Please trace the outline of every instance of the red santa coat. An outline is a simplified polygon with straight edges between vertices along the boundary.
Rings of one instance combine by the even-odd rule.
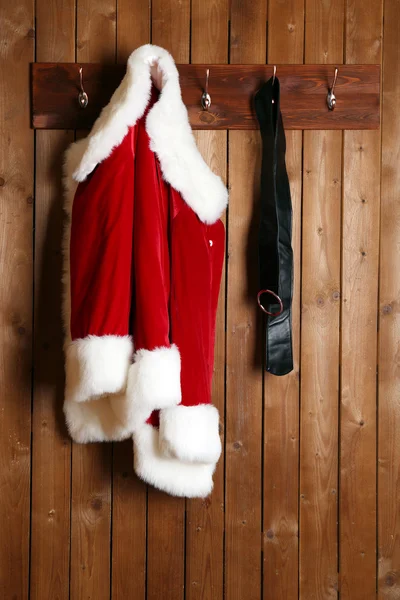
[[[66,153],[65,174],[67,225],[65,233],[65,294],[64,298],[66,375],[64,412],[71,436],[76,442],[111,441],[132,437],[134,442],[134,468],[142,479],[171,494],[182,496],[206,496],[212,490],[212,477],[221,449],[218,427],[218,411],[211,403],[211,387],[215,322],[224,251],[224,227],[219,218],[227,205],[227,191],[221,180],[208,168],[196,147],[181,94],[177,69],[171,56],[158,46],[146,45],[135,51],[129,59],[125,77],[96,122],[88,137],[72,145]]]

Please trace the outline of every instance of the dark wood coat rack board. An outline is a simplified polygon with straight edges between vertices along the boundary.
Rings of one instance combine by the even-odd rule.
[[[281,107],[285,129],[378,129],[380,124],[380,65],[375,65],[277,65],[276,75],[279,79],[281,87]],[[32,68],[32,124],[35,129],[89,129],[123,78],[125,71],[125,65],[113,65],[58,63],[33,63]],[[254,93],[273,73],[273,65],[178,65],[183,100],[188,110],[191,125],[193,129],[230,129],[245,130],[258,129],[253,106]],[[83,67],[84,88],[89,98],[88,106],[83,110],[78,104],[79,67]],[[209,111],[202,110],[201,97],[205,86],[206,68],[210,69],[209,87],[212,103]],[[327,105],[327,94],[334,77],[335,66],[339,69],[335,88],[336,106],[332,112]]]

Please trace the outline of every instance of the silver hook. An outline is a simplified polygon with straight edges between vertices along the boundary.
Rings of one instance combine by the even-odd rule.
[[[208,111],[211,105],[211,97],[209,93],[208,94],[208,89],[209,77],[210,69],[206,69],[206,83],[205,90],[202,95],[201,99],[201,103],[204,110]]]
[[[336,103],[336,98],[334,92],[338,74],[338,68],[335,68],[334,78],[333,82],[332,87],[328,89],[327,102],[327,103],[329,110],[333,111],[335,107]]]
[[[272,83],[272,87],[274,86],[275,82],[277,69],[276,65],[274,65],[273,74]],[[273,100],[272,98],[272,104],[276,103],[275,102],[274,98]]]
[[[81,108],[86,108],[88,104],[88,96],[83,87],[83,81],[82,68],[81,66],[79,70],[80,82],[80,91],[78,97],[78,101]]]
[[[275,81],[277,68],[275,64],[274,66],[273,73],[272,85],[274,85]]]

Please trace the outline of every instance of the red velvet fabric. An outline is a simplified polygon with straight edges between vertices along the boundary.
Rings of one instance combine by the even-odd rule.
[[[131,277],[133,216],[134,202],[134,150],[136,139],[136,129],[131,129],[119,147],[115,148],[109,158],[97,166],[85,181],[79,184],[74,199],[72,211],[70,250],[71,313],[70,324],[72,339],[83,338],[90,334],[101,336],[109,334],[124,336],[129,334],[129,320],[131,305]]]
[[[71,339],[83,338],[90,334],[100,336],[108,334],[133,336],[135,351],[142,349],[151,350],[176,343],[181,355],[181,373],[182,405],[194,405],[211,402],[211,382],[213,369],[215,322],[225,243],[224,225],[220,220],[212,225],[204,224],[176,190],[164,181],[158,159],[152,151],[145,127],[145,115],[128,133],[121,144],[95,170],[84,183],[79,184],[73,205],[71,233]],[[157,426],[159,416],[154,412],[149,421]]]

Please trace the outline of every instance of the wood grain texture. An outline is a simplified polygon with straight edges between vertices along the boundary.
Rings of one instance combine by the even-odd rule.
[[[281,88],[281,107],[286,129],[375,129],[379,127],[379,65],[341,66],[335,90],[337,101],[335,111],[329,111],[326,102],[328,88],[332,81],[334,70],[334,65],[278,65]],[[262,83],[272,75],[273,67],[266,65],[209,65],[178,65],[183,100],[187,107],[191,126],[195,129],[258,129],[253,106],[253,96]],[[32,65],[33,85],[32,121],[35,128],[77,128],[90,127],[119,84],[125,72],[124,65],[111,66],[84,64],[84,87],[89,96],[89,104],[83,111],[78,104],[77,99],[79,77],[78,66],[71,64],[44,64]],[[205,84],[205,72],[210,67],[210,91],[212,102],[209,112],[201,109],[201,97]]]
[[[224,564],[223,558],[224,544],[224,456],[220,457],[214,477],[214,486],[212,494],[205,500],[186,500],[186,540],[185,553],[186,593],[185,600],[211,600],[223,598]],[[228,1],[202,0],[192,0],[191,58],[191,62],[226,62],[228,57]],[[225,365],[226,343],[225,330],[226,270],[224,265],[219,298],[216,327],[214,369],[213,375],[212,402],[218,408],[220,416],[220,429],[224,446],[225,378]],[[227,133],[222,131],[204,131],[195,133],[197,145],[203,157],[212,170],[218,174],[226,183],[227,173]],[[225,214],[223,218],[226,225]]]
[[[71,561],[70,578],[71,600],[86,598],[102,600],[110,597],[110,572],[111,498],[112,470],[112,444],[93,443],[85,445],[73,444],[72,455],[72,498],[71,521]],[[77,60],[95,60],[105,62],[115,62],[115,0],[77,0]],[[81,131],[79,137],[85,137],[88,133]]]
[[[400,408],[399,404],[400,390],[399,352],[400,344],[400,314],[399,310],[400,290],[400,276],[398,264],[400,241],[400,205],[399,201],[400,177],[398,166],[400,157],[398,140],[400,135],[400,121],[397,104],[400,84],[400,29],[399,24],[400,4],[399,0],[388,0],[384,6],[383,85],[382,159],[380,274],[379,348],[378,429],[378,550],[378,600],[394,600],[400,596],[400,522],[399,517],[400,495]]]
[[[72,476],[71,541],[70,596],[71,600],[80,600],[84,598],[100,600],[110,599],[110,529],[111,489],[110,483],[111,461],[111,446],[107,444],[94,444],[80,445],[74,444],[72,455]]]
[[[279,65],[279,71],[276,76],[281,77],[281,68],[279,63],[287,63],[293,68],[293,65],[299,65],[303,63],[304,53],[304,2],[299,0],[270,0],[268,4],[268,63],[273,64],[278,63]]]
[[[172,497],[149,486],[148,491],[147,557],[147,577],[146,600],[158,600],[162,598],[166,600],[183,600],[185,592],[185,499]],[[174,0],[152,0],[152,43],[167,48],[178,61],[189,62],[190,54],[189,36],[190,30],[190,3],[186,0],[176,4]]]
[[[1,144],[0,149],[0,270],[1,277],[0,296],[0,380],[1,384],[0,409],[0,597],[7,599],[17,598],[25,600],[28,596],[29,577],[30,480],[32,339],[32,258],[33,192],[33,134],[29,130],[29,84],[26,76],[29,64],[34,58],[34,20],[33,3],[27,0],[10,5],[5,3],[0,4],[1,39],[0,78],[1,82],[0,117]]]
[[[192,0],[191,12],[191,19],[192,23],[191,32],[191,64],[201,63],[222,64],[227,63],[228,55],[228,36],[229,2],[226,0]],[[210,85],[213,80],[211,78]]]
[[[261,148],[257,133],[233,132],[229,136],[229,169],[230,201],[228,217],[228,231],[227,344],[226,408],[226,437],[225,450],[226,472],[225,513],[225,583],[227,600],[259,600],[261,596],[261,537],[262,471],[262,321],[256,305],[257,272],[257,246],[254,242],[257,229],[259,180],[261,165]]]
[[[286,132],[287,150],[286,160],[291,190],[293,213],[293,225],[292,246],[294,250],[294,281],[292,310],[294,371],[285,377],[275,377],[264,373],[264,489],[263,522],[264,558],[263,567],[264,599],[275,598],[279,600],[297,598],[298,592],[298,478],[299,450],[299,357],[300,329],[301,236],[302,156],[302,132]],[[304,4],[302,0],[293,0],[286,2],[271,0],[269,4],[268,33],[268,59],[270,63],[281,61],[300,64],[303,60],[304,36]],[[277,74],[281,83],[281,68]]]
[[[86,599],[184,600],[320,600],[340,596],[342,600],[398,600],[400,593],[399,472],[399,319],[399,124],[397,105],[399,94],[399,0],[368,2],[360,0],[257,0],[253,2],[205,0],[76,0],[21,1],[0,3],[1,40],[0,67],[0,255],[1,259],[0,428],[0,596],[6,600]],[[256,127],[248,103],[242,106],[235,95],[268,78],[276,62],[281,83],[287,142],[287,159],[294,210],[295,286],[293,312],[296,371],[285,381],[266,377],[262,412],[262,327],[255,308],[257,215],[260,146],[257,132],[198,131],[195,139],[211,167],[228,178],[231,189],[228,224],[227,295],[222,284],[217,333],[213,398],[222,415],[226,390],[226,464],[218,463],[213,495],[205,501],[181,501],[147,488],[133,475],[131,442],[109,445],[74,446],[71,466],[69,444],[61,412],[62,390],[59,284],[61,219],[60,155],[73,134],[67,131],[37,131],[35,147],[29,121],[29,61],[82,61],[90,103],[86,112],[77,106],[79,64],[69,65],[70,73],[56,72],[56,86],[44,68],[39,87],[50,103],[35,115],[35,128],[88,128],[123,76],[126,60],[132,49],[151,40],[168,48],[180,64],[183,93],[195,129],[226,129],[230,113],[234,127]],[[299,127],[377,127],[378,71],[374,67],[367,103],[374,98],[373,123],[350,120],[367,106],[349,75],[363,63],[380,65],[383,42],[382,136],[382,170],[379,162],[381,132],[289,132],[294,125],[285,108],[296,99],[300,114]],[[297,68],[307,69],[320,62],[320,83],[290,91]],[[338,112],[326,112],[325,97],[335,64],[339,64]],[[206,68],[211,65],[211,112],[205,114],[199,106]],[[339,448],[333,449],[337,426],[336,373],[340,348]],[[219,71],[229,56],[231,63],[242,63],[240,79]],[[339,591],[335,586],[335,538],[339,543]],[[30,560],[29,485],[31,460],[32,467]],[[71,534],[69,530],[70,484],[73,496]],[[342,275],[339,284],[337,254],[340,246]],[[382,180],[381,223],[379,219],[380,176]],[[339,509],[339,527],[335,530],[335,504]],[[257,62],[261,67],[256,81],[252,70]],[[301,436],[298,397],[301,382]],[[57,122],[60,109],[70,119]],[[303,42],[307,66],[292,65],[303,61]],[[333,486],[339,463],[339,487]],[[309,104],[315,95],[317,113]],[[224,301],[228,308],[225,334]],[[300,503],[300,539],[297,512]],[[32,267],[32,232],[35,262]],[[383,3],[385,18],[382,43]]]
[[[73,141],[73,132],[39,131],[36,140],[36,198],[40,198],[35,213],[35,286],[34,351],[32,477],[31,581],[31,597],[36,599],[53,598],[67,599],[69,595],[70,519],[71,442],[64,423],[63,407],[64,383],[63,337],[61,318],[61,281],[62,265],[61,250],[63,217],[61,179],[62,157],[67,145]]]
[[[355,600],[373,597],[376,583],[376,370],[378,247],[379,227],[379,138],[370,132],[349,135],[346,131],[344,147],[344,186],[342,252],[343,257],[342,274],[341,425],[340,519],[340,555],[341,597]]]
[[[130,598],[137,600],[144,600],[146,595],[146,530],[147,508],[147,489],[145,484],[137,478],[133,471],[132,448],[132,440],[113,444],[112,527],[112,551],[111,579],[112,583],[111,596],[114,600],[124,600]],[[135,47],[150,41],[150,4],[141,0],[128,1],[124,0],[118,0],[117,9],[117,57],[119,62],[125,62]]]
[[[341,155],[342,143],[341,134],[337,132],[306,132],[304,139],[303,228],[302,259],[302,322],[301,355],[302,373],[301,386],[300,519],[300,599],[335,599],[338,594],[337,562],[338,558],[337,523],[338,475],[338,410],[339,354],[340,280],[341,180]],[[313,561],[309,560],[310,553],[315,557]]]
[[[261,147],[259,134],[252,132],[229,132],[229,178],[230,200],[228,215],[228,235],[227,334],[226,401],[226,430],[225,459],[226,463],[225,520],[225,600],[259,600],[262,596],[262,549],[261,545],[262,471],[262,357],[261,316],[256,304],[257,282],[257,247],[255,243],[259,210],[259,183],[261,164]],[[231,10],[230,63],[264,63],[266,55],[266,3],[258,0],[252,3],[243,3],[233,0]]]
[[[77,30],[76,53],[76,59],[79,63],[84,62],[93,62],[113,64],[115,60],[116,30],[116,0],[76,0],[77,14]],[[86,81],[86,74],[84,70],[84,81]]]
[[[186,63],[190,62],[190,21],[191,17],[190,13],[191,7],[190,0],[181,0],[177,3],[172,0],[152,0],[151,5],[152,9],[151,16],[151,42],[164,48],[170,52],[177,63]]]
[[[118,63],[126,63],[131,53],[138,47],[150,42],[151,28],[151,2],[148,0],[117,0],[117,59]]]
[[[39,200],[36,204],[34,245],[35,249],[34,347],[32,475],[31,575],[30,582],[31,597],[40,600],[44,598],[57,598],[65,600],[69,597],[71,442],[66,430],[62,409],[64,386],[63,336],[61,311],[62,241],[63,216],[62,203],[63,192],[61,183],[62,157],[66,148],[73,140],[73,131],[41,131],[36,133],[36,168],[35,197]],[[75,53],[75,1],[50,3],[39,0],[36,4],[36,57],[41,60],[73,60]]]
[[[338,598],[338,426],[339,404],[339,352],[341,253],[341,219],[342,133],[321,131],[304,133],[304,172],[303,195],[302,294],[301,358],[302,364],[301,393],[300,512],[300,598],[324,600]],[[343,55],[344,3],[308,0],[306,4],[306,30],[305,61],[310,62],[340,62]],[[310,553],[316,558],[312,564],[309,559]]]
[[[146,524],[147,496],[146,485],[136,477],[133,471],[132,450],[132,441],[128,440],[122,443],[114,443],[113,460],[112,527],[112,582],[111,597],[115,600],[123,600],[133,598],[137,600],[144,600],[146,592]]]
[[[184,575],[185,551],[185,500],[181,498],[175,498],[153,488],[149,487],[148,492],[147,558],[147,575],[146,600],[158,600],[162,598],[166,600],[183,600],[185,584]]]
[[[340,587],[342,600],[359,600],[376,597],[376,398],[378,268],[379,242],[380,152],[380,132],[344,132],[342,263],[341,400],[340,430],[341,434],[340,479]],[[347,4],[346,21],[346,62],[351,63],[380,59],[382,16],[382,2],[366,4],[360,0],[352,0]]]

